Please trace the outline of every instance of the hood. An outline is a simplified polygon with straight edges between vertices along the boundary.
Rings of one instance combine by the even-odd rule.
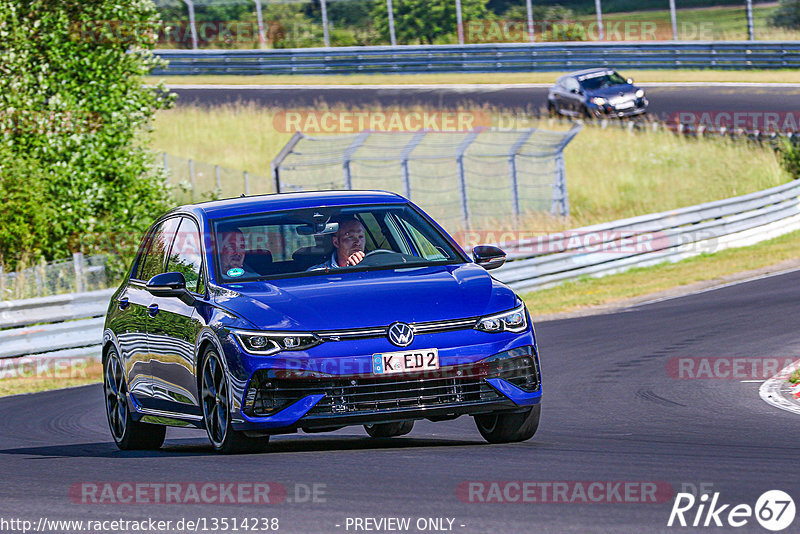
[[[386,326],[396,321],[411,323],[462,318],[484,315],[513,308],[516,302],[516,295],[507,287],[494,279],[481,267],[474,264],[378,271],[337,273],[255,282],[247,282],[222,286],[229,291],[221,291],[214,297],[217,303],[252,323],[257,329],[271,330],[314,331]]]
[[[612,86],[594,90],[586,91],[587,96],[594,97],[602,97],[608,99],[621,96],[620,95],[633,97],[638,89],[636,86],[629,84],[622,84],[618,85]]]

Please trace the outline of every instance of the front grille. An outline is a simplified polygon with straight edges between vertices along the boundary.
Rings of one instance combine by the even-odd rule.
[[[273,414],[307,396],[317,394],[326,395],[308,412],[310,416],[355,415],[409,409],[438,408],[465,404],[497,401],[506,399],[486,382],[486,378],[502,378],[527,392],[539,390],[539,373],[537,359],[528,347],[508,352],[512,357],[500,358],[468,365],[448,367],[436,371],[384,377],[361,375],[342,377],[319,376],[311,378],[302,375],[298,378],[276,377],[274,372],[264,370],[256,372],[250,382],[245,400],[245,413],[252,416],[264,416]]]
[[[344,330],[340,330],[318,331],[314,333],[324,341],[333,341],[367,339],[387,336],[389,326],[377,327]],[[422,334],[437,333],[474,328],[478,320],[477,317],[469,318],[408,324],[415,334]]]

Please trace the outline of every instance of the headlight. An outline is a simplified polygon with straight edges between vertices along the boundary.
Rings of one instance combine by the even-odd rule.
[[[643,89],[638,89],[635,94],[636,98],[643,98],[645,95],[645,93]]]
[[[508,311],[483,317],[478,322],[475,329],[490,333],[511,332],[517,333],[525,331],[528,327],[524,304],[521,304],[517,307]]]
[[[594,103],[597,105],[603,105],[606,103],[606,99],[601,97],[595,97],[591,99],[593,103]]]
[[[286,332],[272,332],[234,330],[233,333],[238,341],[245,351],[251,354],[262,355],[269,355],[284,351],[296,351],[308,349],[323,342],[314,333]]]

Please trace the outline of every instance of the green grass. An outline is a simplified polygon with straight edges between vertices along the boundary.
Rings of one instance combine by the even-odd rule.
[[[524,230],[542,232],[609,221],[627,217],[666,210],[753,192],[786,182],[791,178],[781,167],[772,151],[749,143],[724,140],[697,140],[676,136],[668,132],[647,132],[631,133],[615,128],[603,130],[596,126],[587,126],[566,149],[565,158],[572,216],[566,220],[552,220],[548,217],[531,219]],[[153,134],[153,149],[183,157],[248,171],[264,177],[269,176],[270,162],[292,135],[273,128],[274,111],[249,105],[209,108],[184,107],[162,112],[158,115]],[[549,129],[563,129],[567,126],[547,121],[538,122],[526,117],[492,113],[493,123],[525,128],[539,126]],[[266,180],[251,185],[251,193],[271,192],[271,183]],[[204,180],[198,179],[198,188],[213,189],[213,173],[206,171]]]
[[[670,263],[644,268],[637,268],[618,274],[597,278],[586,278],[530,293],[523,296],[532,315],[541,315],[578,310],[593,306],[608,304],[702,281],[713,280],[736,273],[770,266],[785,260],[797,258],[800,254],[800,230],[752,246],[725,250],[712,254],[701,255],[675,263]]]

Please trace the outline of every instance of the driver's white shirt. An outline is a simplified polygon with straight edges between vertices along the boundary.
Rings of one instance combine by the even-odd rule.
[[[307,271],[326,269],[324,270],[337,269],[342,268],[338,265],[337,254],[337,249],[334,249],[332,254],[328,261],[310,267]]]

